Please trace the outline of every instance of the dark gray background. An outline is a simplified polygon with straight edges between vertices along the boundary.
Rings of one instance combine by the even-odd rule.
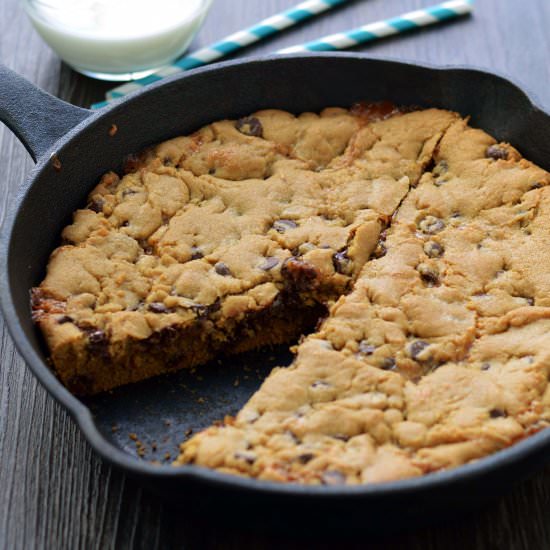
[[[536,550],[550,548],[550,469],[513,489],[508,497],[470,518],[450,518],[449,524],[377,540],[364,536],[346,540],[309,537],[296,539],[284,533],[273,535],[252,534],[244,516],[241,524],[230,529],[221,526],[214,516],[193,521],[146,493],[96,458],[66,413],[39,386],[18,356],[0,319],[0,548],[98,548],[132,548],[245,549],[304,548],[465,549],[470,550],[493,549]],[[550,109],[550,72],[549,55],[550,3],[546,0],[478,0],[474,17],[384,41],[362,48],[373,55],[441,64],[464,64],[496,70],[515,79]],[[99,100],[111,85],[86,79],[63,66],[32,29],[17,0],[0,0],[0,60],[44,89],[83,107]],[[429,0],[358,0],[248,50],[247,54],[264,53],[434,3]],[[202,46],[294,4],[296,0],[215,0],[210,14],[194,46]],[[22,147],[6,129],[0,126],[0,224],[13,194],[33,164]]]

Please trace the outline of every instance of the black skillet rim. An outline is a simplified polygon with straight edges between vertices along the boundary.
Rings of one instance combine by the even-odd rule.
[[[49,394],[69,412],[94,450],[109,463],[133,476],[151,481],[160,480],[185,480],[242,492],[297,497],[314,497],[324,501],[345,498],[361,499],[411,495],[417,493],[439,489],[445,486],[463,484],[533,457],[538,452],[550,447],[550,430],[543,430],[508,448],[468,464],[414,478],[369,485],[343,486],[317,486],[279,483],[239,477],[192,465],[177,467],[166,465],[154,465],[127,454],[106,439],[95,424],[90,409],[65,388],[46,364],[29,346],[23,331],[17,320],[17,315],[12,299],[8,274],[8,261],[4,261],[0,279],[0,304],[8,330],[19,352],[32,372]],[[533,111],[546,114],[536,101],[518,85],[503,75],[466,66],[445,65],[441,66],[352,53],[307,53],[299,54],[261,56],[214,64],[169,77],[134,92],[91,114],[59,140],[49,151],[59,150],[68,145],[75,136],[107,115],[115,113],[119,107],[136,97],[149,94],[159,87],[200,73],[217,72],[226,68],[246,64],[268,63],[288,58],[322,58],[333,59],[344,58],[421,68],[436,72],[456,71],[465,73],[490,75],[500,81],[500,85],[511,87],[521,94]],[[45,154],[38,161],[13,199],[15,207],[11,209],[6,219],[0,243],[0,254],[7,259],[9,254],[12,230],[22,202],[34,179],[49,164],[49,154]]]

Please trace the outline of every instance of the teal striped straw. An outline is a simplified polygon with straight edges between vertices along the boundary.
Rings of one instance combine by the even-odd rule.
[[[123,85],[107,92],[105,101],[91,105],[95,109],[100,108],[115,100],[167,76],[205,65],[280,31],[349,0],[308,0],[291,9],[269,18],[248,29],[235,33],[208,47],[198,50],[149,76]],[[275,53],[282,54],[316,51],[333,51],[345,49],[393,35],[438,23],[471,13],[473,6],[473,0],[451,0],[434,6],[409,12],[394,18],[383,20],[365,25],[358,28],[330,35],[311,42],[282,49]]]
[[[314,51],[332,51],[345,49],[393,35],[452,19],[458,16],[471,13],[473,6],[473,0],[451,0],[441,4],[410,12],[397,17],[368,24],[361,27],[340,33],[333,34],[304,44],[290,47],[280,50],[276,53],[285,54]]]

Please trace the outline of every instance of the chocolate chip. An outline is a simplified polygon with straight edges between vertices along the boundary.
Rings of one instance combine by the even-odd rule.
[[[434,175],[435,174],[440,175],[447,173],[449,168],[448,163],[446,160],[440,160],[435,166],[433,170]]]
[[[342,251],[336,252],[333,256],[333,264],[334,268],[337,273],[341,273],[346,275],[350,275],[353,270],[353,262],[347,255],[347,249]]]
[[[211,175],[215,175],[216,173],[216,168],[211,168],[208,170],[208,174]]]
[[[124,197],[136,194],[137,192],[136,190],[132,189],[124,189],[122,192],[122,197]]]
[[[412,358],[416,360],[423,350],[431,345],[427,342],[418,340],[411,343],[407,346],[407,354]]]
[[[395,368],[396,364],[395,359],[390,357],[387,357],[382,360],[380,367],[384,370],[391,370]]]
[[[123,221],[120,226],[123,227],[128,227],[129,225],[129,221],[125,220],[127,221]]]
[[[298,290],[307,290],[315,286],[318,274],[317,269],[312,265],[306,261],[293,257],[285,259],[281,269],[281,273],[286,280],[294,287]]]
[[[70,316],[65,315],[56,320],[58,324],[61,324],[69,323],[73,322],[73,320]]]
[[[90,350],[107,358],[108,354],[108,339],[106,334],[103,330],[99,329],[95,329],[86,327],[80,327],[83,331],[87,333],[88,339],[88,346]]]
[[[142,249],[144,254],[148,255],[152,254],[154,250],[152,246],[150,245],[146,239],[139,239],[138,242],[139,245]]]
[[[91,344],[99,344],[104,342],[108,339],[104,331],[100,329],[96,329],[88,333],[88,339]]]
[[[203,258],[203,254],[201,250],[197,247],[196,246],[192,246],[191,249],[191,260],[195,260]]]
[[[301,454],[297,457],[298,461],[302,464],[306,464],[312,460],[315,456],[314,454],[310,453],[305,453]]]
[[[208,317],[209,313],[209,307],[201,304],[194,304],[196,305],[191,306],[191,310],[195,313],[199,321],[200,320],[204,320]]]
[[[234,452],[234,457],[239,460],[242,460],[248,464],[251,465],[256,461],[256,457],[255,454],[251,453],[243,452]]]
[[[376,349],[375,345],[369,344],[366,340],[362,340],[359,344],[359,353],[366,355],[370,355],[374,353]]]
[[[93,199],[87,206],[87,208],[97,213],[101,213],[104,205],[104,201],[101,199]]]
[[[331,386],[332,385],[327,382],[322,380],[315,380],[311,385],[312,388],[318,388],[322,387],[326,388]]]
[[[423,249],[427,256],[431,258],[436,258],[442,256],[444,252],[444,248],[438,243],[434,241],[427,241],[424,245]]]
[[[261,123],[259,119],[255,117],[250,116],[248,117],[244,117],[240,119],[236,122],[236,128],[242,133],[249,136],[258,137],[262,137],[263,133],[263,128]]]
[[[221,300],[222,299],[218,298],[213,303],[207,306],[207,313],[209,314],[218,312],[221,308]]]
[[[321,475],[321,482],[325,485],[334,485],[346,483],[345,482],[346,479],[344,474],[338,471],[334,470],[328,470]]]
[[[488,147],[486,151],[486,157],[496,160],[502,159],[505,160],[508,158],[508,151],[504,148],[496,144],[495,144]]]
[[[163,338],[170,340],[172,340],[177,337],[179,333],[178,329],[174,325],[170,325],[163,328],[156,334],[158,334]]]
[[[301,441],[299,437],[293,432],[291,430],[287,430],[286,429],[285,434],[291,438],[294,443],[298,443],[298,445]],[[296,411],[293,415],[297,417],[300,418],[304,415]]]
[[[378,242],[376,247],[371,255],[371,258],[377,259],[383,257],[387,253],[387,249],[386,245],[382,242]]]
[[[486,362],[482,364],[480,368],[481,368],[481,370],[485,371],[489,370],[491,366],[490,363]]]
[[[336,434],[332,436],[335,439],[340,440],[345,442],[349,441],[350,437],[348,435],[340,434]]]
[[[505,417],[507,416],[506,412],[501,409],[495,408],[493,410],[492,408],[489,412],[490,417],[493,418]]]
[[[445,228],[445,223],[440,219],[434,216],[429,215],[420,221],[418,225],[421,231],[427,234],[433,234],[437,233],[441,231]]]
[[[530,185],[530,189],[538,189],[542,187],[543,185],[543,184],[539,182],[535,182]]]
[[[417,266],[417,270],[422,280],[423,281],[430,286],[433,286],[439,283],[439,273],[437,268],[427,265],[429,264],[422,263]]]
[[[529,306],[533,306],[535,302],[534,298],[529,297],[525,298],[526,301]]]
[[[279,219],[274,222],[272,227],[278,232],[283,233],[290,229],[296,228],[297,227],[297,223],[295,221],[287,219]]]
[[[214,266],[214,271],[215,269],[216,273],[222,276],[230,276],[232,275],[231,271],[227,265],[225,263],[221,262],[217,262]]]
[[[169,310],[163,303],[159,302],[153,302],[147,305],[148,309],[148,310],[154,313],[167,313],[170,311]]]
[[[274,257],[266,257],[264,262],[258,267],[264,271],[268,271],[275,267],[279,262],[278,258]]]

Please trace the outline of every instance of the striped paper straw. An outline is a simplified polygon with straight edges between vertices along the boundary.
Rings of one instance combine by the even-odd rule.
[[[184,57],[146,77],[120,86],[106,93],[107,99],[116,99],[140,88],[150,83],[158,81],[167,76],[205,65],[235,52],[252,44],[313,17],[319,14],[350,1],[348,0],[306,0],[287,10],[275,15],[271,16],[244,30],[236,32],[209,46],[198,50],[189,55]]]
[[[277,53],[284,54],[314,51],[332,51],[345,49],[393,35],[437,23],[470,13],[473,9],[472,0],[451,0],[441,4],[407,13],[395,18],[380,21],[369,24],[347,31],[330,35],[311,42],[286,48],[278,51]]]
[[[264,20],[255,26],[230,36],[214,45],[197,51],[147,77],[116,88],[106,94],[108,100],[92,105],[95,109],[102,107],[116,99],[170,75],[207,64],[252,43],[323,11],[348,0],[316,0],[302,3],[291,10]],[[311,42],[282,49],[275,53],[283,54],[316,51],[332,51],[345,49],[393,35],[420,28],[471,13],[473,6],[473,0],[452,0],[426,8],[409,12],[397,17],[368,24],[358,28],[327,36]],[[283,24],[280,18],[286,20],[291,19],[295,22]],[[309,4],[309,10],[306,15],[304,7]],[[311,10],[314,4],[317,10],[314,14]],[[289,16],[297,12],[302,15]],[[326,4],[322,10],[321,4]]]

